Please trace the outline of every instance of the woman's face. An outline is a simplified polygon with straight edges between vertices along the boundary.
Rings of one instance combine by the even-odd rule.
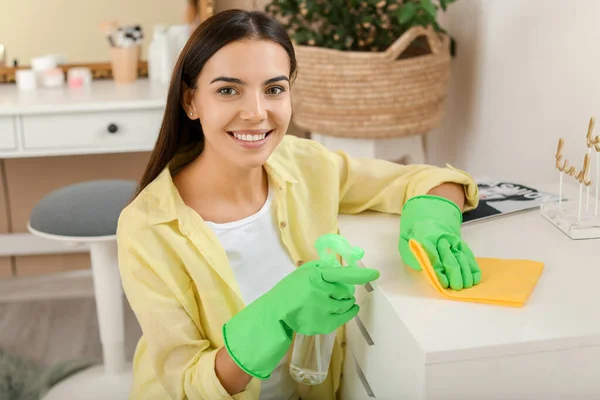
[[[188,116],[192,119],[200,119],[205,137],[204,152],[209,152],[244,168],[254,168],[262,166],[282,139],[288,128],[291,117],[290,86],[289,78],[290,60],[284,48],[274,42],[262,40],[243,40],[231,43],[222,48],[209,59],[198,78],[197,89],[188,94],[184,102]]]

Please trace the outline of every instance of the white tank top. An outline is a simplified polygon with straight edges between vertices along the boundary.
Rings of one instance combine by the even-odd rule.
[[[295,270],[295,266],[281,241],[272,204],[274,195],[273,191],[269,188],[267,200],[260,210],[255,214],[241,220],[228,223],[218,224],[207,221],[208,226],[214,231],[224,248],[240,289],[245,304],[249,304],[268,291],[277,283],[287,275]],[[284,357],[268,379],[262,382],[259,400],[294,400],[298,398],[296,391],[296,383],[290,375],[287,366],[287,357]]]

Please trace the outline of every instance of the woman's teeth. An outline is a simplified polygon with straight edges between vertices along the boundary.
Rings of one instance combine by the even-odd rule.
[[[267,133],[256,135],[241,134],[233,133],[234,137],[240,140],[249,142],[253,142],[262,140],[266,137]]]

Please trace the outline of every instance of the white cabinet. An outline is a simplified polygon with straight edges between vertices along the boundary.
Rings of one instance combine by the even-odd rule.
[[[12,150],[16,149],[17,145],[16,138],[16,119],[13,117],[0,117],[0,149],[5,150]]]
[[[369,384],[364,375],[358,366],[351,348],[347,347],[344,361],[341,391],[341,400],[377,400]]]
[[[544,262],[545,266],[536,287],[524,306],[517,308],[448,300],[436,293],[422,273],[405,266],[398,252],[399,216],[370,212],[359,215],[339,215],[340,232],[351,243],[365,249],[364,265],[380,270],[382,276],[373,283],[374,291],[368,292],[361,286],[357,286],[355,296],[360,307],[359,318],[346,324],[346,340],[358,365],[377,400],[516,399],[600,399],[600,320],[598,316],[600,269],[598,265],[598,242],[594,240],[571,240],[542,217],[538,209],[463,226],[462,236],[477,256],[508,259],[526,259]],[[563,194],[570,199],[578,199],[578,186],[569,184],[563,188]],[[557,183],[532,185],[543,191],[557,190]]]
[[[423,395],[423,387],[424,357],[422,353],[382,291],[377,287],[373,292],[367,292],[364,287],[358,286],[355,294],[357,301],[361,308],[358,317],[346,324],[346,334],[347,346],[351,349],[358,366],[375,397],[379,400],[394,400],[399,398],[414,399],[421,399]]]

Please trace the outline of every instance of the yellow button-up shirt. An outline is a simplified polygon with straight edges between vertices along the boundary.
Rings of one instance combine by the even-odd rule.
[[[258,400],[261,380],[253,379],[244,391],[232,397],[225,391],[215,373],[215,355],[223,345],[222,326],[245,306],[225,252],[216,236],[199,215],[184,203],[172,181],[172,176],[180,166],[196,156],[198,152],[176,157],[167,168],[126,207],[120,216],[118,228],[119,266],[124,290],[143,332],[134,356],[134,381],[131,399],[143,400],[188,399],[201,400]],[[331,152],[315,141],[286,136],[265,164],[270,184],[276,189],[275,202],[277,222],[284,245],[297,265],[318,257],[313,246],[316,239],[323,234],[337,231],[337,217],[339,213],[354,214],[367,210],[398,214],[406,200],[413,196],[427,193],[431,189],[445,182],[464,184],[468,210],[476,206],[478,197],[477,185],[469,175],[452,167],[442,168],[425,165],[400,165],[376,159],[353,159],[341,152]],[[342,377],[342,365],[344,354],[344,333],[340,327],[327,379],[323,384],[312,387],[299,386],[299,392],[305,400],[328,400],[336,398]]]

